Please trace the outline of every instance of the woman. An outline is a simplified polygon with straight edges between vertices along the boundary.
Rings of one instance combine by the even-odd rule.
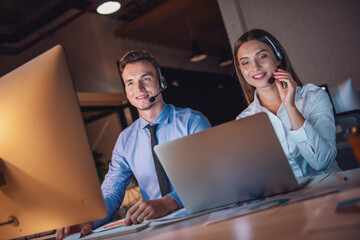
[[[274,128],[285,154],[296,177],[322,174],[341,170],[338,166],[336,160],[335,128],[333,110],[329,97],[325,91],[312,84],[303,84],[297,76],[285,51],[278,41],[269,33],[263,30],[255,29],[243,34],[236,42],[234,46],[234,61],[237,75],[249,106],[236,119],[240,119],[261,112],[267,113]]]

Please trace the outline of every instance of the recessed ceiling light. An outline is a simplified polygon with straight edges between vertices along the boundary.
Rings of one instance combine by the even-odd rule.
[[[107,1],[105,2],[104,2],[98,6],[97,11],[100,14],[104,15],[111,14],[119,10],[121,6],[119,2],[117,1]]]

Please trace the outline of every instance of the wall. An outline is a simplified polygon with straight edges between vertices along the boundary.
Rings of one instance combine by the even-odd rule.
[[[271,32],[281,43],[286,50],[299,77],[305,83],[311,82],[320,85],[326,83],[331,87],[340,81],[352,78],[359,97],[360,93],[360,58],[358,57],[360,53],[360,33],[359,29],[360,23],[360,0],[294,0],[290,1],[286,0],[218,0],[218,1],[230,42],[232,46],[239,36],[247,29],[260,28]]]
[[[218,65],[219,58],[208,57],[206,60],[198,63],[190,63],[188,59],[190,55],[190,52],[178,50],[156,45],[133,41],[127,39],[115,38],[112,32],[124,23],[111,18],[90,13],[86,13],[54,33],[46,37],[18,55],[0,55],[0,77],[56,45],[61,44],[65,49],[69,66],[75,85],[77,91],[102,92],[113,92],[111,93],[123,92],[123,85],[120,79],[116,63],[128,50],[141,48],[149,50],[158,60],[161,66],[178,69],[184,69],[196,71],[228,74],[229,68],[220,68]],[[111,153],[117,137],[121,129],[117,116],[112,115],[91,123],[86,126],[87,131],[92,150],[100,154],[99,161],[105,164],[111,159]],[[25,44],[37,38],[64,21],[78,13],[78,11],[72,10],[57,20],[30,36],[21,43],[16,44],[15,47]]]
[[[92,13],[86,13],[72,22],[20,54],[15,56],[5,55],[0,55],[0,76],[5,74],[57,44],[62,44],[66,52],[70,69],[78,91],[103,92],[123,92],[123,87],[120,81],[118,70],[115,62],[120,59],[123,54],[132,49],[143,48],[151,52],[159,61],[161,66],[199,71],[221,73],[229,73],[229,68],[225,69],[218,67],[218,58],[210,57],[204,61],[199,63],[190,63],[188,60],[191,52],[140,42],[118,38],[113,37],[113,31],[124,23],[118,20]],[[35,38],[70,17],[78,13],[75,9],[67,13],[55,22],[51,23],[46,27],[26,39],[25,42]]]

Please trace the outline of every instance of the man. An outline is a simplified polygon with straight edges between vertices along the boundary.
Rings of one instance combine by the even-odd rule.
[[[60,239],[71,233],[81,231],[82,235],[88,234],[92,229],[105,224],[118,209],[122,203],[126,188],[134,173],[138,182],[143,199],[132,206],[126,214],[125,225],[137,224],[145,220],[162,217],[173,211],[183,207],[181,202],[173,187],[162,170],[161,164],[154,159],[152,149],[153,140],[150,132],[155,130],[155,141],[162,143],[201,131],[210,127],[210,123],[204,115],[188,108],[184,109],[177,108],[172,105],[164,103],[161,92],[166,89],[166,82],[160,71],[159,63],[147,52],[143,50],[136,50],[126,53],[120,62],[120,69],[128,100],[138,110],[139,118],[132,125],[121,132],[113,150],[112,160],[109,166],[109,170],[101,187],[107,211],[107,218],[57,230],[56,238]]]

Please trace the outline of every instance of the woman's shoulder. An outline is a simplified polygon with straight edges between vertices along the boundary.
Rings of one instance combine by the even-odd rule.
[[[310,83],[306,83],[308,84],[304,84],[301,88],[300,86],[301,91],[305,92],[310,91],[316,91],[323,90],[320,87],[315,85],[316,84]]]
[[[252,102],[248,107],[239,114],[236,118],[236,120],[250,116],[255,114],[256,112],[256,103],[254,102]]]
[[[314,84],[310,83],[306,83],[308,84],[304,84],[302,87],[298,87],[298,90],[297,90],[299,94],[305,97],[307,96],[318,95],[327,95],[326,91],[319,87]]]
[[[319,87],[313,84],[309,83],[302,86],[299,91],[299,95],[297,96],[296,97],[296,101],[306,101],[306,104],[313,107],[320,106],[326,106],[330,108],[332,105],[330,99],[330,97],[326,91]]]

